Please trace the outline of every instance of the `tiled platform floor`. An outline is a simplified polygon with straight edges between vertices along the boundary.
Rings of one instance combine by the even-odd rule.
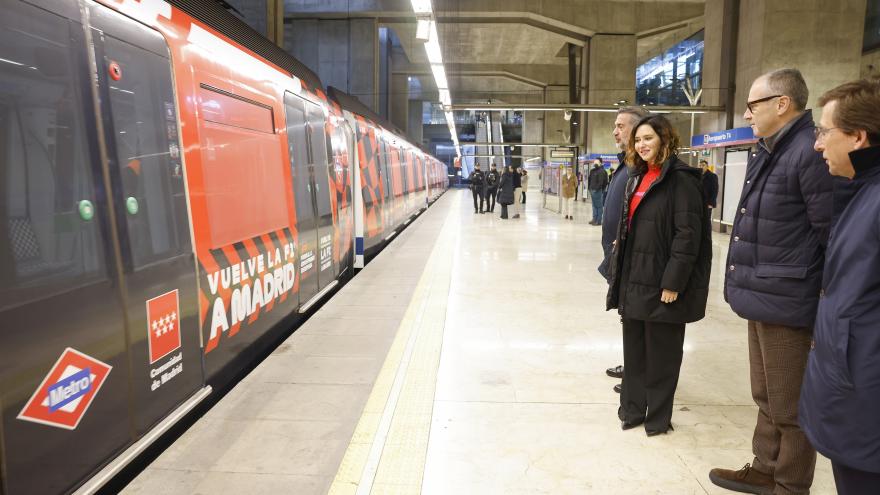
[[[600,228],[589,226],[590,206],[579,202],[577,220],[567,221],[540,206],[540,194],[531,191],[523,219],[500,220],[496,215],[473,215],[468,191],[450,191],[403,233],[384,252],[128,487],[126,493],[274,494],[407,493],[444,494],[723,494],[706,477],[711,466],[738,468],[751,460],[751,435],[757,409],[750,398],[745,324],[725,304],[720,291],[728,236],[715,233],[712,290],[706,320],[688,326],[683,367],[673,419],[674,433],[649,439],[640,428],[622,432],[616,417],[617,398],[603,370],[622,361],[618,316],[604,311],[606,285],[595,269],[601,259]],[[835,493],[828,462],[820,457],[812,493],[820,495]]]

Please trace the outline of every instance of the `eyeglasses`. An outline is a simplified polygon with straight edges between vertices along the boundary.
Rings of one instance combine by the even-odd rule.
[[[823,139],[831,131],[836,129],[845,130],[842,128],[838,127],[824,128],[820,126],[816,126],[814,129],[814,134],[817,140]]]
[[[754,105],[763,102],[768,101],[772,99],[777,98],[784,96],[785,95],[773,95],[747,102],[746,106],[751,113],[754,113]]]

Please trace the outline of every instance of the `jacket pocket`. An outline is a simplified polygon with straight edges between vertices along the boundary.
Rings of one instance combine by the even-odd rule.
[[[755,269],[755,276],[761,278],[780,278],[803,279],[807,277],[809,267],[805,265],[780,264],[764,263],[759,263]]]
[[[849,357],[850,319],[841,319],[836,322],[836,327],[831,335],[832,357],[829,369],[832,379],[838,387],[845,389],[853,389],[854,385],[849,367]]]

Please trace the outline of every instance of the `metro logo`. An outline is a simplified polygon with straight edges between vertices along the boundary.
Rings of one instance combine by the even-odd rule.
[[[60,382],[50,386],[49,391],[48,405],[50,412],[56,411],[64,406],[85,395],[91,389],[92,377],[90,368],[86,368],[65,378]]]
[[[68,347],[53,366],[33,395],[17,417],[18,419],[71,430],[76,428],[88,409],[113,367]]]

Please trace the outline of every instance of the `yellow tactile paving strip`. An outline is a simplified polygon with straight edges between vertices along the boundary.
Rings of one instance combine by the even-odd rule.
[[[329,495],[401,494],[407,495],[420,494],[431,424],[437,373],[439,364],[457,236],[457,223],[449,220],[459,217],[460,204],[456,203],[450,210],[383,365],[372,390],[343,459],[329,491]]]

